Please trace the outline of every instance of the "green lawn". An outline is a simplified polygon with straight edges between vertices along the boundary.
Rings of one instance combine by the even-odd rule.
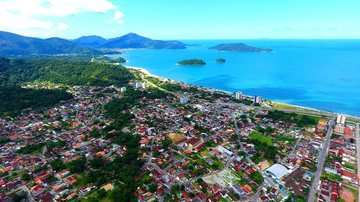
[[[271,139],[268,137],[260,134],[256,132],[252,132],[249,136],[250,139],[255,139],[263,143],[265,143],[270,146],[274,145],[273,144],[272,139]]]

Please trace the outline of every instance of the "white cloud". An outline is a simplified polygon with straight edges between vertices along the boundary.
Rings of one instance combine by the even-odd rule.
[[[124,20],[122,19],[124,15],[123,13],[117,10],[118,11],[115,11],[113,19],[114,21],[115,22],[119,24],[123,24],[124,22]]]
[[[69,29],[69,25],[64,23],[59,23],[57,26],[56,30],[59,31],[64,31],[68,29]]]
[[[124,14],[121,11],[117,10],[115,10],[114,13],[113,18],[109,20],[106,21],[107,24],[117,23],[118,24],[122,24],[124,23],[123,16],[124,18]]]
[[[122,14],[115,5],[108,0],[26,0],[26,2],[23,0],[0,0],[0,15],[2,20],[0,20],[0,30],[1,30],[23,34],[36,33],[36,29],[39,36],[42,30],[43,31],[53,30],[62,31],[70,27],[64,23],[61,23],[57,25],[52,25],[51,21],[45,17],[62,17],[75,15],[79,13],[105,13],[109,11],[115,11],[114,20],[118,23],[122,23]]]
[[[104,13],[110,10],[116,9],[116,6],[111,3],[110,1],[106,0],[27,0],[25,4],[23,0],[6,0],[0,3],[0,9],[21,14],[27,16],[53,16],[60,17],[72,15],[83,12],[91,12]]]

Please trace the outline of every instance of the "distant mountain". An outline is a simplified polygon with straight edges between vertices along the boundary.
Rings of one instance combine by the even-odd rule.
[[[172,41],[154,40],[132,33],[127,34],[121,37],[110,39],[106,42],[98,47],[99,48],[103,48],[108,49],[112,48],[121,49],[135,48],[154,49],[186,49],[186,44],[183,43],[178,41]]]
[[[79,45],[88,47],[95,48],[107,42],[107,40],[99,36],[93,35],[89,36],[83,36],[79,38],[72,40],[75,43]]]
[[[230,43],[226,44],[220,44],[216,46],[211,47],[208,49],[214,49],[220,51],[238,52],[269,52],[273,51],[272,49],[264,48],[260,48],[249,46],[245,44],[241,43]]]
[[[59,38],[53,38],[43,39],[31,37],[28,37],[20,35],[7,32],[0,31],[0,56],[11,56],[9,57],[18,56],[30,56],[49,55],[70,54],[74,55],[91,54],[96,54],[94,55],[100,54],[100,52],[91,48],[81,46],[67,40]]]

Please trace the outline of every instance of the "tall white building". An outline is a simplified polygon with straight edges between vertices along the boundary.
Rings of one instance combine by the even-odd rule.
[[[261,103],[262,101],[261,97],[259,96],[255,96],[253,102],[254,100],[255,105],[257,103]]]
[[[235,97],[236,95],[236,99],[241,100],[242,100],[243,95],[242,92],[236,92]]]
[[[346,116],[342,114],[340,114],[337,116],[336,123],[339,124],[345,124],[346,118]]]

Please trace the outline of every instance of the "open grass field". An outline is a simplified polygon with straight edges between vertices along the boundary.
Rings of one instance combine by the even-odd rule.
[[[250,134],[249,137],[251,139],[255,139],[263,143],[265,143],[270,146],[274,145],[273,144],[272,139],[270,139],[270,138],[255,132],[254,132]]]

